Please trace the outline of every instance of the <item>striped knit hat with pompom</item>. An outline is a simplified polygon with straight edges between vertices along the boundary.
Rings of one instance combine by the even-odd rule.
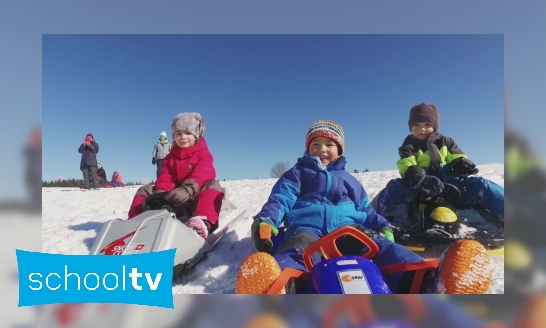
[[[343,155],[344,151],[344,132],[340,125],[332,121],[328,120],[319,120],[312,124],[307,131],[305,147],[308,152],[310,144],[312,140],[318,137],[325,137],[329,138],[333,140],[337,143],[338,147],[339,156]]]

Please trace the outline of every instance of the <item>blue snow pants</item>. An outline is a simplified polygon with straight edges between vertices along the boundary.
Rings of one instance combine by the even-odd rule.
[[[280,265],[281,271],[288,267],[302,271],[307,272],[304,263],[302,255],[304,249],[321,237],[311,231],[306,230],[304,231],[300,230],[291,234],[275,252],[274,257]],[[373,239],[379,247],[379,251],[372,260],[380,269],[385,266],[393,264],[419,262],[424,259],[402,245],[391,242],[382,236],[378,236]],[[404,272],[384,276],[385,281],[393,293],[397,293]],[[317,263],[321,261],[320,255],[312,258],[313,262]],[[362,253],[366,252],[368,248],[363,248]]]
[[[487,210],[504,218],[504,188],[501,186],[487,179],[480,177],[470,177],[464,178],[453,176],[445,175],[440,178],[444,182],[455,185],[461,192],[463,206],[478,205]],[[401,178],[391,180],[383,190],[372,200],[371,205],[378,214],[385,215],[402,203],[408,203],[412,202],[414,190],[405,183]]]

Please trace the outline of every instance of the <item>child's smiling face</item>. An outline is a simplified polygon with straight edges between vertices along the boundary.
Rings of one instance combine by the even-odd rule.
[[[312,156],[319,156],[321,163],[325,166],[336,160],[339,156],[338,146],[335,141],[329,138],[325,137],[317,137],[311,141],[308,152]]]
[[[181,148],[188,148],[195,145],[196,139],[194,135],[189,132],[185,131],[176,131],[174,137],[176,144]]]
[[[427,123],[417,123],[413,125],[411,130],[413,135],[418,139],[421,140],[426,140],[431,133],[434,132],[434,128],[431,124]]]

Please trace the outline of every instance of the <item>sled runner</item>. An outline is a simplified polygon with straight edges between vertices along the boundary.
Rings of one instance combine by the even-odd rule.
[[[236,208],[229,200],[227,188],[223,188],[224,195],[218,221],[219,227],[208,235],[207,240],[203,238],[190,228],[184,224],[190,218],[187,214],[177,218],[172,205],[164,200],[166,192],[151,195],[145,200],[150,209],[130,220],[111,220],[106,222],[99,233],[89,254],[104,255],[118,255],[137,254],[161,251],[175,248],[176,250],[173,272],[173,279],[186,272],[197,264],[207,253],[211,251],[227,231],[229,227],[235,225],[245,217],[246,210],[237,215],[233,215]]]
[[[427,247],[439,245],[448,246],[457,240],[463,239],[476,240],[486,247],[490,254],[503,254],[504,238],[504,219],[478,206],[466,207],[460,206],[461,194],[458,188],[452,184],[444,183],[444,189],[441,194],[425,200],[420,199],[419,194],[416,194],[406,213],[401,216],[395,214],[391,215],[384,215],[390,222],[393,227],[393,232],[396,242],[406,246],[414,251],[424,251]]]

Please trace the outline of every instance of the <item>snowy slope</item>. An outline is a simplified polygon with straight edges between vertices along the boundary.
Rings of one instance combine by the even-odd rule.
[[[129,206],[138,187],[128,187],[84,191],[74,188],[42,188],[42,252],[69,254],[87,254],[104,222],[117,218],[126,218]],[[216,250],[195,268],[192,274],[193,280],[184,286],[178,285],[173,287],[173,293],[193,294],[198,293],[233,293],[236,273],[239,264],[243,259],[254,251],[249,235],[252,216],[258,212],[267,199],[276,179],[256,179],[250,180],[222,181],[221,185],[228,188],[231,202],[235,204],[239,210],[246,210],[247,216],[242,222],[227,233],[217,246]],[[393,170],[353,174],[361,182],[372,200],[390,180],[398,177],[398,172]],[[494,259],[494,279],[488,293],[504,293],[504,258],[497,255]],[[504,186],[504,164],[478,165],[482,176]]]

